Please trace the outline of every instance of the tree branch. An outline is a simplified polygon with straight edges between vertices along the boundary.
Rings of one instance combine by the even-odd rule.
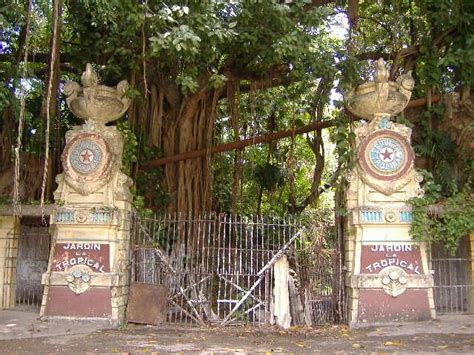
[[[388,53],[376,51],[362,53],[356,56],[360,60],[376,60],[382,57],[385,61],[396,57],[403,58],[415,56],[416,57],[419,53],[420,45],[415,45],[410,47],[401,49],[398,53]],[[443,43],[447,36],[453,35],[457,35],[457,30],[453,28],[445,31],[440,34],[432,41],[433,45],[440,47]]]

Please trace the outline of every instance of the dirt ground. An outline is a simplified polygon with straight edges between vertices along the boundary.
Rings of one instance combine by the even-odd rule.
[[[4,334],[0,341],[0,353],[26,353],[30,354],[51,353],[152,353],[167,354],[171,353],[192,354],[257,354],[280,353],[306,354],[319,353],[370,353],[374,352],[387,353],[474,353],[474,316],[459,316],[427,322],[355,329],[350,329],[344,325],[332,325],[310,328],[300,327],[284,331],[273,327],[257,328],[248,327],[202,328],[167,326],[154,327],[130,324],[120,329],[80,329],[72,323],[66,323],[58,329],[56,334],[50,330],[43,330],[33,325],[28,329],[30,336],[12,340],[16,333],[10,335]],[[0,326],[8,327],[9,323]]]

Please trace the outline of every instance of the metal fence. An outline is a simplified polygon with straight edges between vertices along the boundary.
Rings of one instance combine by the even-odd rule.
[[[474,287],[469,274],[472,260],[467,258],[438,258],[432,260],[432,265],[434,272],[434,298],[436,310],[438,314],[453,313],[467,313],[473,309],[469,310],[469,300],[474,298]]]
[[[273,265],[283,254],[287,255],[290,267],[289,284],[292,324],[312,325],[335,321],[343,315],[340,295],[343,290],[341,278],[337,271],[340,267],[340,257],[321,234],[323,229],[311,228],[305,229],[302,222],[293,218],[269,218],[255,217],[251,218],[211,213],[206,213],[192,218],[181,214],[161,216],[144,220],[135,219],[132,238],[132,281],[165,285],[169,290],[167,322],[205,325],[212,324],[226,325],[244,323],[256,325],[273,324]],[[325,232],[332,227],[326,225]]]

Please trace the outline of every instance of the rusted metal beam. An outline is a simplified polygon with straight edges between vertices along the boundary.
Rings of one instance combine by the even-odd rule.
[[[406,108],[413,108],[423,106],[427,104],[428,102],[427,98],[425,97],[426,98],[422,98],[410,101],[407,106]],[[436,104],[434,103],[438,103],[441,99],[441,95],[433,95],[431,99],[431,103]]]
[[[288,130],[275,132],[270,134],[258,136],[251,138],[222,144],[204,149],[182,153],[175,155],[156,159],[148,162],[143,165],[144,167],[165,165],[166,164],[172,163],[183,160],[193,159],[210,154],[210,155],[236,149],[241,149],[248,146],[262,143],[266,143],[271,141],[285,138],[337,125],[335,120],[329,120],[329,121],[313,123],[305,126]]]
[[[334,126],[338,123],[334,120],[329,120],[327,121],[314,123],[301,127],[288,130],[280,131],[265,135],[257,136],[252,138],[236,141],[194,151],[181,153],[171,156],[164,157],[152,160],[142,165],[142,168],[164,165],[184,160],[194,159],[200,157],[237,149],[241,149],[248,146],[263,143],[267,143],[272,141],[310,132],[315,130],[322,129]],[[426,105],[428,99],[424,98],[409,101],[407,108],[412,108]],[[432,103],[438,103],[441,99],[441,95],[434,95],[432,98]],[[352,117],[352,121],[357,121],[363,118]]]

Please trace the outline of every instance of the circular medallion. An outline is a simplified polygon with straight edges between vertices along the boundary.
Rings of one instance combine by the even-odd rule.
[[[98,144],[92,140],[88,139],[83,139],[75,144],[72,148],[70,154],[70,160],[72,168],[79,173],[83,174],[87,174],[96,171],[100,164],[103,158],[102,150]]]
[[[91,133],[84,133],[76,136],[67,143],[62,156],[62,161],[65,174],[70,178],[78,182],[95,181],[105,178],[110,171],[112,160],[110,150],[107,142],[99,134]]]
[[[370,162],[374,168],[378,170],[383,173],[388,173],[396,171],[401,167],[405,159],[404,150],[401,145],[398,141],[390,137],[384,137],[374,141],[370,148],[369,155]]]
[[[382,130],[377,131],[366,137],[360,145],[358,154],[360,166],[371,175],[376,178],[384,180],[391,180],[398,179],[410,169],[413,161],[413,152],[410,146],[404,137],[393,131]]]

